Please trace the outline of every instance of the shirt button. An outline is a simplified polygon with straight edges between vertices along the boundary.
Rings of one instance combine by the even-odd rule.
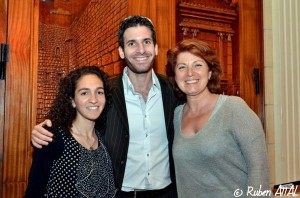
[[[122,160],[121,163],[122,165],[126,162]]]
[[[149,154],[147,154],[147,157],[149,157]]]

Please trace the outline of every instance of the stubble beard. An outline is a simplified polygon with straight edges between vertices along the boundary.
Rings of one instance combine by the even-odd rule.
[[[127,57],[125,57],[125,60],[127,64],[127,66],[133,73],[140,74],[148,73],[152,68],[154,64],[155,60],[155,58],[154,56],[150,63],[146,68],[144,66],[144,69],[139,70],[139,66],[136,65],[129,61]]]

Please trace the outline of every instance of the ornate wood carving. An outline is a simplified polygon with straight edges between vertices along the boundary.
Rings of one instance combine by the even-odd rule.
[[[221,93],[232,95],[238,95],[238,79],[233,79],[233,45],[238,44],[233,42],[232,37],[234,37],[236,32],[238,13],[237,9],[238,7],[238,0],[213,0],[209,1],[199,0],[181,0],[178,5],[179,12],[177,17],[178,19],[178,24],[179,34],[177,38],[177,41],[188,38],[197,38],[206,42],[216,49],[217,53],[218,53],[223,70],[223,75],[221,83]]]

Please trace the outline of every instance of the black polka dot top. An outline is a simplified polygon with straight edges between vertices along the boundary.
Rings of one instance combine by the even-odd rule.
[[[62,156],[55,160],[54,159],[47,185],[46,197],[86,197],[91,198],[102,197],[109,198],[113,197],[115,192],[111,161],[102,139],[101,135],[98,131],[97,134],[99,141],[98,148],[95,150],[88,150],[77,142],[73,137],[66,137],[65,133],[61,133],[64,144],[64,148]]]

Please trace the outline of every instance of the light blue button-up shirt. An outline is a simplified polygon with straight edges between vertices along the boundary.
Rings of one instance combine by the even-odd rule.
[[[129,139],[129,146],[124,178],[122,186],[122,191],[146,190],[161,189],[167,186],[171,183],[169,165],[168,142],[166,130],[162,98],[161,89],[158,79],[153,70],[152,71],[152,85],[148,95],[147,101],[145,102],[142,95],[136,92],[127,74],[129,69],[126,67],[123,72],[123,81],[129,127],[130,138]]]

